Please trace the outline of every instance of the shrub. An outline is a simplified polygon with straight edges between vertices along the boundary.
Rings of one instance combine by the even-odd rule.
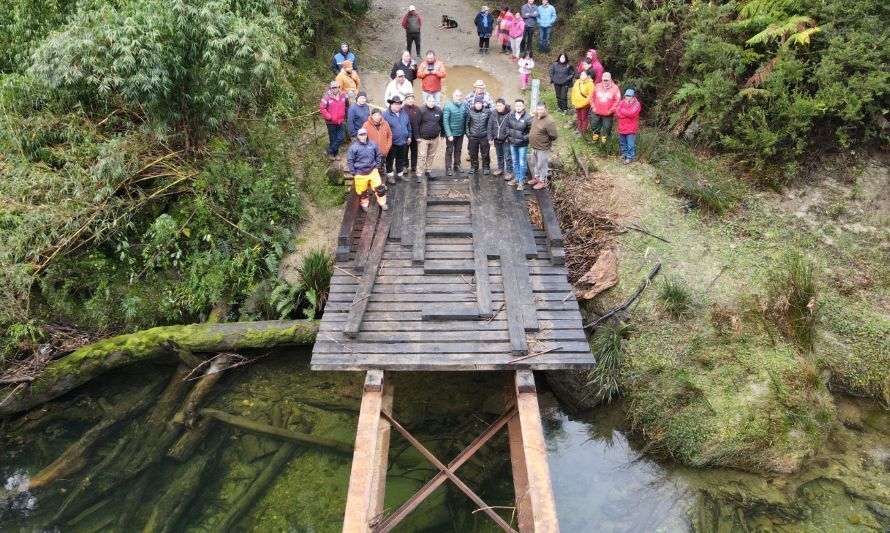
[[[815,340],[818,315],[818,305],[817,301],[818,289],[814,276],[812,263],[797,252],[789,252],[770,272],[767,282],[768,299],[767,306],[767,314],[773,325],[790,341],[794,343],[802,350],[811,351]]]
[[[683,280],[677,277],[671,276],[666,276],[661,281],[659,287],[658,296],[667,312],[675,318],[687,316],[693,312],[693,295],[691,290]]]

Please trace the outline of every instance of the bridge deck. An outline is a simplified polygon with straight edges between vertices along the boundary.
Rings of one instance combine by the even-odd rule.
[[[578,305],[567,279],[561,232],[547,191],[519,193],[504,186],[502,178],[489,176],[458,176],[422,182],[401,182],[389,188],[391,210],[381,212],[374,204],[367,215],[357,208],[354,193],[347,203],[339,239],[336,268],[311,363],[315,370],[493,370],[590,368],[594,363],[582,326]]]

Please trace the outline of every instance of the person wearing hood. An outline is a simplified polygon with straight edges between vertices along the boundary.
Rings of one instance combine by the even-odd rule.
[[[567,54],[563,51],[558,57],[557,61],[550,65],[549,73],[550,83],[554,85],[557,101],[557,107],[564,114],[568,112],[568,93],[571,87],[574,77],[575,70],[568,61]]]
[[[537,20],[539,28],[539,43],[538,41],[539,50],[549,54],[550,51],[550,43],[553,27],[557,19],[557,14],[554,6],[550,5],[549,0],[542,0],[542,4],[538,9],[538,15]]]
[[[525,102],[521,99],[517,99],[514,104],[514,109],[508,116],[507,120],[508,142],[510,146],[511,156],[515,171],[515,175],[511,180],[507,182],[508,187],[515,185],[518,191],[524,190],[524,186],[527,168],[527,163],[526,159],[529,141],[529,136],[532,120],[525,108]]]
[[[511,12],[508,6],[503,6],[500,12],[496,22],[498,29],[497,33],[502,49],[502,54],[506,54],[510,46],[510,27],[512,23],[514,15]]]
[[[590,97],[590,103],[592,115],[591,120],[592,141],[605,144],[611,132],[613,119],[617,109],[618,105],[621,100],[621,92],[619,86],[613,82],[610,72],[603,73],[602,83],[596,84]]]
[[[372,141],[368,140],[368,133],[365,128],[360,128],[357,132],[355,140],[347,152],[347,167],[353,178],[355,190],[360,200],[361,208],[367,212],[369,208],[369,198],[371,193],[375,194],[378,203],[383,211],[388,210],[386,195],[387,190],[381,179],[379,171],[379,162],[381,158],[381,153],[377,145]]]
[[[356,101],[354,105],[349,106],[347,114],[347,124],[350,137],[354,139],[359,129],[363,127],[370,114],[370,110],[367,104],[367,94],[363,91],[359,91],[356,97]]]
[[[488,6],[483,5],[480,11],[475,17],[474,21],[479,39],[479,54],[488,54],[489,50],[490,38],[495,26],[495,21],[489,11]]]
[[[323,117],[326,123],[329,137],[329,143],[326,152],[330,160],[337,160],[339,149],[345,138],[345,134],[344,121],[346,120],[348,101],[346,97],[340,90],[340,84],[336,81],[332,81],[329,86],[329,91],[325,93],[320,103],[319,110]]]
[[[589,77],[587,71],[581,71],[571,90],[571,102],[576,111],[577,117],[577,129],[578,133],[583,135],[588,129],[589,125],[590,105],[590,98],[593,92],[594,86],[593,80]]]
[[[470,109],[467,114],[465,131],[468,139],[468,147],[470,159],[471,172],[475,174],[479,171],[479,161],[481,155],[482,174],[486,175],[490,174],[490,159],[489,126],[490,112],[484,106],[484,102],[482,96],[476,96]]]
[[[351,52],[348,42],[345,41],[340,43],[340,51],[334,54],[331,67],[335,76],[339,74],[345,61],[350,61],[354,68],[356,64],[356,58],[355,54]]]
[[[410,52],[413,43],[415,45],[418,58],[420,58],[420,52],[421,48],[420,39],[421,34],[422,18],[416,10],[415,5],[410,5],[406,14],[402,17],[401,26],[405,29],[407,46],[406,49]]]
[[[616,112],[618,123],[619,146],[621,154],[621,158],[625,165],[633,162],[635,155],[635,141],[639,126],[639,117],[641,110],[641,105],[635,96],[635,91],[632,89],[626,89],[624,98],[618,105]]]
[[[394,178],[394,171],[399,177],[404,179],[404,171],[407,164],[407,146],[411,141],[414,134],[408,115],[402,108],[402,101],[399,96],[395,96],[386,103],[390,105],[383,113],[383,117],[389,125],[392,132],[392,146],[385,160],[385,169],[388,178]]]
[[[445,164],[446,175],[451,176],[453,172],[462,172],[460,164],[468,107],[462,98],[462,94],[460,90],[455,90],[451,101],[447,102],[443,114],[443,128],[446,139]]]
[[[525,30],[525,23],[522,17],[517,12],[513,17],[509,30],[510,45],[511,51],[511,61],[517,61],[521,52],[522,41]]]
[[[502,175],[507,182],[513,178],[513,167],[509,144],[507,143],[508,137],[508,133],[507,120],[511,112],[504,99],[500,98],[496,101],[494,109],[490,111],[488,139],[490,144],[494,146],[498,165],[498,169],[493,172],[494,177]]]
[[[343,67],[338,75],[337,74],[336,80],[340,83],[342,91],[346,92],[350,100],[354,100],[358,92],[361,88],[361,81],[358,73],[354,70],[352,62],[348,60],[343,62]]]
[[[594,49],[589,49],[578,65],[577,72],[587,71],[589,77],[597,84],[601,82],[602,77],[604,70],[603,64],[599,61],[597,51]]]
[[[402,71],[407,81],[413,84],[413,82],[416,78],[417,74],[417,63],[411,56],[410,51],[403,51],[400,59],[395,62],[391,70],[390,77],[392,79],[396,79],[398,71]]]
[[[394,96],[398,95],[403,101],[406,98],[407,94],[413,94],[413,87],[410,81],[408,81],[404,71],[398,70],[395,78],[389,82],[385,90],[385,100],[390,100]]]
[[[379,168],[381,175],[385,172],[385,160],[392,146],[392,131],[388,123],[384,120],[380,109],[373,109],[363,127],[367,132],[369,140],[374,142],[378,147],[381,153]],[[389,182],[394,184],[394,179]]]

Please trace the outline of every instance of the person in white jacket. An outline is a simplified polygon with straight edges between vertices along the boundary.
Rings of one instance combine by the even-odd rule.
[[[389,101],[397,94],[403,101],[408,94],[413,94],[413,86],[411,82],[406,79],[404,71],[398,70],[396,73],[396,77],[388,83],[385,92],[385,100]]]

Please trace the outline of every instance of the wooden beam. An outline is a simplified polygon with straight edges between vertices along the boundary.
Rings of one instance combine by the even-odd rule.
[[[403,183],[405,188],[405,192],[403,196],[404,207],[401,211],[403,219],[401,230],[401,246],[409,246],[413,244],[413,236],[416,229],[416,214],[417,194],[418,186],[413,179]]]
[[[370,522],[376,515],[376,509],[371,508],[372,503],[377,503],[377,490],[379,482],[375,482],[378,473],[375,467],[378,457],[379,435],[384,392],[376,389],[375,383],[382,383],[384,376],[381,370],[372,370],[367,372],[360,410],[346,503],[343,528],[343,533],[370,532]]]
[[[405,199],[407,182],[400,182],[395,185],[388,187],[388,204],[391,210],[394,210],[393,219],[391,226],[389,237],[391,241],[401,241],[403,218],[403,213],[405,205]]]
[[[424,177],[421,182],[416,184],[417,196],[415,200],[416,204],[416,216],[413,238],[412,259],[414,264],[423,264],[425,257],[426,231],[427,197],[428,195],[428,181]]]
[[[485,211],[487,207],[484,203],[478,175],[475,174],[469,177],[470,194],[472,203],[471,218],[473,237],[473,244],[474,264],[476,284],[475,289],[479,317],[488,318],[492,316],[492,303],[488,265],[488,257],[486,240]]]
[[[384,212],[376,233],[377,234],[368,257],[367,264],[362,276],[343,331],[345,335],[352,338],[356,337],[366,310],[368,306],[368,301],[373,290],[386,243],[392,219],[392,209]]]
[[[535,533],[558,532],[559,527],[547,457],[546,447],[536,391],[529,391],[529,383],[535,383],[531,370],[520,370],[515,373],[516,391],[516,402],[524,457],[528,484],[528,493],[533,519]]]
[[[508,424],[508,433],[515,500],[516,514],[520,533],[527,533],[534,532],[534,520],[529,492],[529,484],[520,421],[518,416],[511,419]],[[516,396],[515,373],[509,371],[506,376],[504,395],[505,408],[516,410]]]
[[[564,246],[564,238],[552,201],[549,190],[545,189],[533,190],[541,212],[545,234],[546,233],[550,247],[560,247]]]
[[[369,506],[370,517],[369,524],[372,528],[381,520],[384,512],[384,504],[386,488],[386,479],[388,468],[388,455],[391,431],[391,425],[386,419],[381,418],[378,426],[376,452],[372,476],[371,499]],[[392,414],[394,384],[392,380],[386,380],[383,384],[383,396],[381,404],[381,413],[388,415]],[[380,372],[381,378],[384,373]]]
[[[379,215],[382,210],[375,204],[370,206],[365,218],[364,223],[358,243],[355,258],[355,266],[360,270],[364,269],[367,262],[370,249],[375,232]]]
[[[352,243],[352,233],[357,213],[358,203],[358,197],[353,187],[350,192],[345,205],[343,217],[338,237],[336,256],[336,261],[341,262],[348,261],[349,254]]]

